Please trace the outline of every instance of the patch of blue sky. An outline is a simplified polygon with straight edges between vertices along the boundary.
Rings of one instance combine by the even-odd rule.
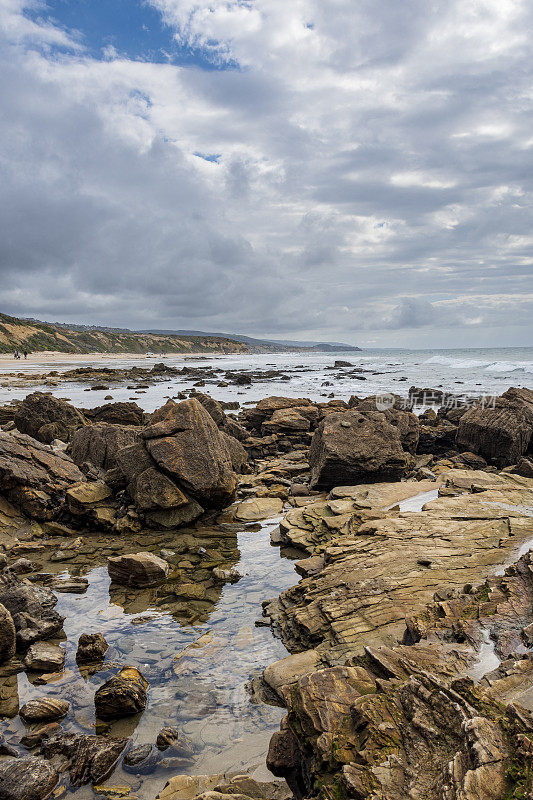
[[[160,13],[145,0],[48,0],[25,10],[26,16],[33,20],[51,24],[67,31],[71,36],[92,57],[103,61],[116,56],[141,61],[198,67],[207,70],[237,69],[239,65],[222,57],[216,46],[196,47],[180,42],[172,28],[165,24]],[[66,47],[56,47],[60,51],[65,52]]]
[[[194,155],[205,160],[209,162],[218,163],[222,155],[223,154],[213,154],[197,152],[194,152]]]

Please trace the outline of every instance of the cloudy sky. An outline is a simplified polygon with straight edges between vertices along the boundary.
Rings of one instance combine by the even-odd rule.
[[[526,0],[47,0],[0,0],[0,311],[51,320],[144,328],[190,328],[282,337],[339,340],[370,346],[484,346],[532,344],[533,297],[531,188],[533,136],[530,32],[533,27],[533,4]]]

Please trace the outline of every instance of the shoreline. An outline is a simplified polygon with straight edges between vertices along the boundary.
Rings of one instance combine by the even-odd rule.
[[[52,363],[65,364],[76,363],[81,361],[90,363],[101,361],[133,360],[146,361],[153,364],[163,359],[182,359],[202,357],[210,358],[225,355],[236,356],[251,355],[247,353],[220,353],[220,351],[213,351],[213,353],[199,352],[193,352],[158,354],[149,356],[145,354],[135,353],[64,353],[57,351],[37,351],[28,354],[28,358],[14,359],[13,354],[0,353],[0,367],[13,366],[13,372],[27,364],[35,365]]]

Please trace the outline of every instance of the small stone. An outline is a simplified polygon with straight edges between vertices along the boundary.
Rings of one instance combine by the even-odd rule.
[[[24,663],[28,670],[40,672],[52,672],[63,669],[65,661],[65,652],[63,648],[46,642],[39,641],[31,645],[27,652]]]
[[[27,722],[54,721],[62,718],[67,714],[69,707],[69,702],[59,699],[42,697],[33,699],[24,704],[20,710],[20,716]]]
[[[177,728],[168,726],[170,727],[164,727],[158,734],[156,740],[156,745],[159,750],[163,751],[176,744],[179,738],[179,732]]]
[[[77,664],[84,664],[97,662],[103,659],[109,646],[103,635],[99,633],[92,634],[84,633],[79,637],[78,644],[78,648],[76,654],[76,660]]]
[[[144,588],[156,585],[164,581],[168,574],[170,568],[168,562],[148,552],[138,552],[140,553],[116,556],[108,558],[108,572],[112,581],[123,585]]]
[[[96,715],[101,719],[111,719],[136,714],[143,711],[146,707],[148,683],[142,674],[136,669],[132,667],[123,667],[119,673],[108,680],[95,694],[95,701]]]

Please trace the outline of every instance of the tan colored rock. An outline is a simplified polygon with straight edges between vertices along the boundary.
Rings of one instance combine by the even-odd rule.
[[[314,433],[309,454],[309,461],[311,468],[311,486],[315,488],[330,488],[337,485],[399,479],[407,470],[409,459],[401,444],[399,429],[388,422],[380,412],[368,412],[348,411],[329,414]]]
[[[170,568],[168,562],[149,552],[141,552],[133,554],[126,554],[108,558],[108,571],[111,581],[124,585],[144,588],[157,585],[166,579]]]
[[[192,398],[177,404],[171,403],[154,413],[151,425],[144,429],[143,435],[149,452],[160,468],[199,503],[211,507],[220,507],[228,504],[233,500],[236,486],[236,481],[227,447],[212,418],[198,401]]]
[[[279,516],[283,508],[283,501],[275,497],[261,497],[243,501],[238,504],[234,512],[234,516],[237,521],[244,522],[250,522],[262,520],[272,517]]]
[[[69,510],[74,514],[83,514],[90,510],[97,504],[109,498],[112,493],[110,487],[103,481],[97,481],[93,482],[86,482],[80,483],[68,489],[66,495]]]

